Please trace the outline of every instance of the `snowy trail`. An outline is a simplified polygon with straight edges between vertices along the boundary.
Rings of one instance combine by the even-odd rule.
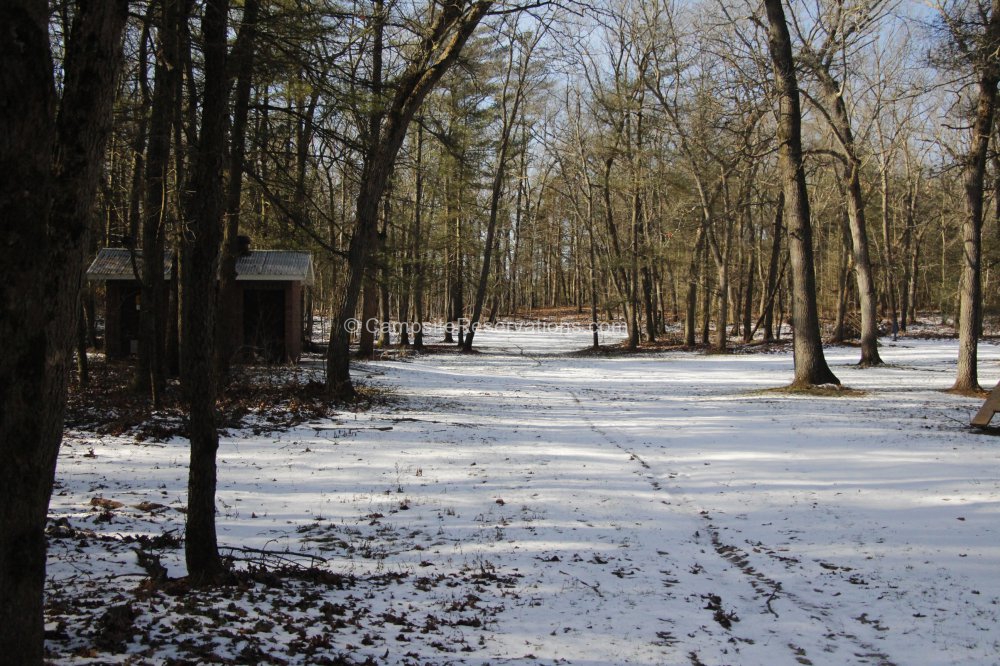
[[[761,664],[995,664],[1000,662],[1000,459],[995,440],[961,428],[978,401],[941,393],[954,369],[953,341],[910,341],[882,348],[890,366],[864,372],[851,367],[857,350],[834,348],[827,353],[840,379],[863,394],[817,399],[765,392],[792,376],[788,353],[733,356],[662,354],[604,358],[559,354],[587,342],[554,335],[477,336],[484,353],[359,364],[357,373],[398,393],[399,404],[269,436],[235,433],[220,449],[219,543],[324,556],[332,571],[357,580],[347,591],[331,589],[312,602],[312,591],[239,605],[237,639],[216,638],[215,653],[250,654],[270,654],[292,663],[313,663],[323,642],[379,664]],[[183,506],[185,441],[148,447],[72,434],[60,462],[60,489],[52,509],[70,525],[115,535],[181,528],[182,515],[171,510],[151,516],[128,508],[143,499]],[[111,542],[90,552],[72,541],[56,543],[49,563],[52,585],[96,604],[111,591],[128,598],[121,576],[138,572],[132,552]],[[81,650],[93,621],[83,609],[63,620],[71,649]],[[87,503],[94,494],[128,500],[106,526]],[[347,627],[316,614],[319,602],[354,609]],[[166,637],[175,629],[152,608],[136,622]],[[183,575],[183,555],[177,550],[162,553],[171,575]],[[984,383],[1000,354],[995,345],[982,346]],[[282,629],[261,630],[273,616],[288,616]],[[303,646],[297,654],[284,648],[297,631]]]
[[[705,382],[724,383],[709,372],[698,378],[690,376],[696,395],[689,389],[672,405],[669,385],[678,383],[678,376],[656,378],[643,371],[643,362],[568,361],[567,358],[531,357],[531,365],[505,361],[523,390],[534,391],[536,396],[565,393],[561,407],[586,425],[589,433],[568,423],[560,426],[577,453],[590,456],[589,445],[606,453],[609,443],[625,454],[617,461],[619,479],[632,477],[638,485],[622,493],[634,499],[645,495],[642,485],[646,483],[663,510],[637,515],[634,501],[618,505],[643,524],[643,531],[656,524],[670,544],[673,567],[663,563],[665,550],[654,547],[637,552],[633,545],[632,560],[665,567],[661,576],[669,583],[664,599],[653,598],[651,613],[685,603],[681,617],[663,621],[670,628],[653,632],[665,647],[693,641],[676,641],[678,635],[711,646],[690,651],[689,658],[725,664],[735,653],[743,663],[770,663],[774,659],[796,663],[965,663],[968,655],[957,657],[948,636],[949,630],[941,626],[944,613],[934,610],[922,580],[910,590],[903,580],[912,563],[902,569],[881,570],[890,547],[879,531],[892,530],[891,519],[878,524],[868,516],[870,535],[858,537],[857,549],[839,533],[818,548],[796,550],[786,538],[763,540],[768,529],[753,534],[743,526],[751,519],[747,513],[728,516],[732,501],[718,505],[699,480],[711,463],[678,464],[691,451],[674,451],[663,445],[664,432],[645,423],[650,412],[657,412],[653,421],[684,422],[688,429],[708,425],[713,437],[699,439],[707,450],[727,440],[726,431],[739,427],[752,449],[761,445],[752,439],[762,436],[785,451],[756,454],[765,464],[755,463],[745,450],[732,458],[749,467],[749,476],[756,470],[774,474],[773,464],[792,448],[803,448],[801,429],[811,420],[831,419],[849,438],[855,429],[873,445],[884,444],[884,424],[859,424],[855,413],[873,412],[887,396],[819,400],[815,406],[800,398],[746,396],[747,372],[733,374],[721,398],[718,387],[697,396]],[[943,369],[918,366],[926,362],[925,353],[916,358],[917,364],[864,373],[843,364],[838,370],[853,387],[867,382],[886,392],[909,411],[933,398],[937,411],[953,400],[920,386],[897,385],[894,377],[908,371],[941,373]],[[990,631],[998,616],[981,610],[942,624],[972,622],[977,631]],[[825,428],[809,444],[804,459],[826,458],[821,446],[844,438],[838,433],[832,436]],[[839,521],[844,508],[814,501],[808,513],[821,513],[820,521]],[[791,420],[775,427],[772,409],[777,402],[794,408]],[[723,418],[690,416],[723,403],[729,411]],[[991,529],[982,554],[995,557],[996,533]],[[885,457],[885,452],[852,450],[850,456],[863,459]],[[723,626],[710,606],[741,619]],[[793,500],[797,505],[824,492],[808,488]],[[632,573],[648,587],[656,572],[637,570]],[[982,658],[989,664],[997,642],[983,646]],[[938,636],[928,645],[915,639],[927,630]],[[952,593],[981,596],[975,585]],[[583,364],[588,381],[581,386],[577,376]],[[871,484],[871,473],[858,476],[859,485]],[[792,528],[789,533],[817,527],[808,523]],[[716,495],[725,495],[730,484],[716,486]],[[950,638],[970,644],[957,630]],[[758,501],[742,493],[749,509]],[[915,543],[903,543],[904,550],[913,550]],[[694,361],[701,371],[707,359]],[[608,392],[613,394],[613,408],[609,410]],[[901,347],[901,357],[914,355]],[[853,350],[840,351],[849,360]],[[612,386],[611,392],[593,386]]]
[[[807,656],[820,650],[829,658],[840,658],[843,662],[893,664],[888,656],[873,646],[877,633],[866,638],[846,632],[824,603],[806,599],[791,590],[800,590],[816,573],[788,566],[789,558],[783,558],[772,549],[759,542],[752,549],[752,553],[763,553],[787,564],[767,574],[760,572],[761,563],[753,566],[753,556],[738,545],[724,542],[708,508],[703,508],[683,493],[683,487],[668,480],[665,485],[659,479],[678,479],[678,474],[670,470],[655,469],[636,452],[638,447],[629,438],[626,426],[618,429],[614,436],[593,424],[589,414],[597,414],[598,410],[590,408],[574,393],[573,397],[593,431],[628,454],[638,467],[634,472],[659,493],[670,499],[661,501],[671,513],[682,512],[698,524],[685,544],[690,547],[683,554],[687,561],[670,573],[669,584],[689,602],[693,599],[705,600],[706,595],[696,592],[709,581],[713,591],[722,586],[725,596],[718,596],[718,603],[710,597],[708,605],[691,605],[691,614],[697,617],[699,609],[712,611],[713,619],[725,629],[733,631],[734,643],[707,654],[693,651],[688,655],[698,660],[723,661],[735,653],[748,663],[765,663],[772,657],[770,645],[763,645],[765,654],[756,654],[755,645],[760,641],[753,629],[743,632],[738,619],[766,612],[780,621],[779,608],[787,617],[780,631],[775,630],[773,620],[765,617],[761,628],[778,640],[785,640],[791,656],[801,663],[811,663]],[[701,631],[711,637],[714,633],[703,622],[681,629],[689,638]],[[795,624],[794,640],[788,640],[788,621]],[[705,540],[711,543],[711,549],[705,548]],[[706,552],[715,555],[715,559],[705,556]]]
[[[642,433],[633,434],[627,419],[603,428],[595,423],[607,415],[594,389],[562,387],[555,378],[566,360],[533,359],[538,366],[513,372],[536,395],[553,392],[568,394],[574,405],[566,407],[591,431],[572,434],[580,453],[586,455],[585,442],[605,451],[609,443],[621,451],[617,464],[626,497],[642,497],[652,488],[654,500],[647,513],[639,514],[625,502],[616,507],[624,514],[630,513],[640,527],[630,548],[630,561],[641,564],[628,572],[641,589],[660,578],[661,594],[646,596],[644,608],[633,607],[632,612],[640,616],[657,616],[681,600],[687,608],[671,618],[659,618],[665,627],[655,632],[655,644],[665,649],[659,658],[680,663],[685,657],[693,662],[722,663],[737,657],[743,663],[770,663],[775,658],[774,641],[784,641],[789,657],[800,663],[811,663],[808,655],[820,652],[825,658],[854,663],[892,664],[892,660],[875,645],[880,638],[878,621],[869,632],[863,626],[845,630],[846,608],[832,612],[822,600],[807,599],[795,591],[809,585],[817,572],[789,566],[790,561],[758,541],[753,551],[779,560],[784,566],[771,568],[768,576],[751,564],[752,554],[734,544],[724,543],[708,509],[684,493],[675,471],[654,468],[639,453],[651,443],[640,441]],[[649,392],[641,391],[619,399],[615,408],[625,412],[634,411],[649,399]],[[645,542],[638,533],[658,529],[669,534],[670,552]],[[706,641],[711,647],[679,654],[670,648],[688,643],[677,637]],[[861,616],[869,606],[868,599],[862,599],[856,614]],[[839,597],[850,589],[837,589],[824,592]],[[612,379],[595,373],[595,383],[600,384]],[[745,619],[755,624],[745,631],[739,622]],[[796,626],[791,640],[787,629],[790,623]],[[839,570],[838,566],[824,563],[828,570]],[[778,608],[787,617],[781,624]],[[837,588],[850,584],[839,580]],[[635,485],[627,487],[627,479],[632,479]],[[762,641],[760,631],[769,638]]]

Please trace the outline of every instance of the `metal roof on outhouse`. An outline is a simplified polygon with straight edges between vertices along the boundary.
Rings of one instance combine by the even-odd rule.
[[[311,253],[280,250],[255,250],[238,257],[236,267],[238,281],[298,281],[311,285],[314,281],[314,272]],[[133,266],[132,251],[126,248],[102,248],[87,271],[87,278],[94,281],[113,280],[136,280],[136,269],[141,272],[142,268],[142,251],[135,251],[135,270]],[[170,279],[171,259],[169,253],[164,254],[164,279]]]
[[[143,266],[141,250],[135,250],[133,268],[133,252],[126,248],[104,248],[99,250],[97,255],[87,271],[87,278],[92,281],[115,280],[136,280],[137,273],[140,277]],[[163,278],[167,280],[171,278],[171,258],[169,253],[165,253],[163,260]]]
[[[311,285],[314,281],[314,272],[311,253],[304,252],[277,250],[254,250],[246,254],[238,257],[236,266],[237,280],[279,280],[300,281]]]

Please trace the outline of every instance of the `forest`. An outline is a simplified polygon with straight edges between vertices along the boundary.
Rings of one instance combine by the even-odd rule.
[[[63,433],[68,382],[87,383],[89,361],[102,339],[105,286],[83,276],[100,250],[121,248],[140,291],[129,391],[156,410],[179,385],[187,412],[190,453],[184,560],[192,582],[211,585],[227,577],[215,527],[220,415],[217,407],[237,371],[237,260],[248,252],[278,250],[310,253],[314,277],[301,299],[305,351],[321,357],[323,396],[342,405],[359,397],[351,363],[389,349],[474,352],[483,326],[540,312],[574,312],[591,330],[596,352],[602,324],[622,324],[626,333],[614,353],[678,348],[718,353],[791,341],[793,387],[840,386],[842,370],[827,363],[823,346],[848,344],[857,369],[884,367],[880,338],[903,336],[918,323],[941,325],[958,339],[949,385],[957,395],[980,396],[980,340],[997,329],[1000,246],[1000,160],[995,123],[1000,65],[1000,0],[947,0],[927,4],[896,0],[604,0],[600,2],[457,0],[15,0],[0,7],[0,23],[9,34],[0,47],[0,457],[0,652],[23,664],[43,661],[46,520]]]
[[[538,307],[570,306],[590,310],[595,321],[622,318],[629,327],[629,348],[662,337],[669,323],[683,323],[683,343],[725,349],[730,338],[771,340],[793,300],[795,252],[788,246],[780,163],[778,93],[762,7],[751,5],[639,3],[455,8],[455,18],[436,14],[436,5],[307,3],[235,5],[225,17],[227,35],[216,129],[202,127],[209,94],[206,37],[193,30],[202,7],[154,3],[131,9],[88,250],[118,246],[179,255],[194,213],[184,194],[196,190],[198,131],[218,155],[212,247],[218,246],[222,294],[240,234],[259,246],[314,252],[318,277],[305,309],[310,313],[391,323],[360,339],[362,356],[376,344],[425,342],[412,322],[453,321],[447,340],[471,349],[470,325]],[[1000,215],[982,240],[983,217],[1000,203],[989,185],[998,162],[987,144],[993,128],[985,113],[990,45],[989,7],[959,2],[934,12],[902,2],[796,3],[787,12],[801,111],[802,154],[815,278],[809,294],[831,342],[859,339],[863,365],[879,364],[875,340],[880,332],[905,331],[919,310],[936,311],[943,321],[961,322],[963,284],[982,283],[968,307],[977,328],[992,308],[992,266]],[[161,277],[149,269],[152,299],[144,299],[139,381],[160,385],[179,342],[155,304],[173,297]],[[333,336],[328,381],[332,392],[350,391],[349,381]],[[93,341],[94,294],[86,293],[84,320]],[[53,19],[53,34],[69,34],[69,9]],[[957,386],[976,386],[975,369],[966,362]],[[430,29],[456,40],[449,45],[422,41]],[[226,321],[226,298],[219,298],[219,320]],[[220,332],[220,357],[231,355]]]

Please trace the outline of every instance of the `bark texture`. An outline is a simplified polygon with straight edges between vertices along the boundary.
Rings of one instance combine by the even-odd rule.
[[[962,274],[959,292],[959,346],[956,379],[952,389],[956,391],[971,391],[979,389],[977,359],[982,313],[982,234],[985,174],[996,104],[998,82],[1000,82],[1000,65],[997,61],[996,49],[1000,42],[1000,0],[993,0],[983,43],[979,46],[979,55],[982,60],[978,88],[978,97],[970,151],[967,157],[963,176],[966,210],[962,233]]]
[[[215,519],[216,459],[219,442],[216,413],[215,332],[216,275],[224,209],[223,173],[228,111],[228,88],[226,74],[226,31],[228,0],[207,0],[202,21],[202,35],[205,45],[204,66],[205,76],[200,134],[195,157],[190,193],[186,201],[186,217],[181,256],[181,378],[190,412],[189,430],[190,456],[185,544],[185,556],[189,577],[197,584],[213,582],[223,574],[224,568],[218,552]]]
[[[102,167],[104,146],[110,132],[111,112],[127,6],[125,2],[81,2],[76,8],[66,47],[64,88],[58,118],[55,112],[57,102],[48,32],[48,8],[45,0],[15,0],[0,4],[0,21],[5,33],[0,46],[0,174],[0,336],[5,348],[0,356],[0,524],[0,654],[5,663],[31,665],[43,663],[43,591],[45,572],[45,523],[62,431],[66,394],[66,376],[73,349],[83,262],[94,199]]]
[[[801,115],[799,92],[788,29],[781,0],[764,0],[769,26],[768,41],[779,101],[778,138],[778,161],[784,199],[784,222],[787,228],[792,276],[792,313],[794,332],[794,375],[793,386],[808,386],[840,382],[827,365],[822,347],[817,307],[811,224],[805,175],[802,162]]]

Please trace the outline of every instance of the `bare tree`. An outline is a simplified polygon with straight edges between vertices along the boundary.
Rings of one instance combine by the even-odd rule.
[[[801,116],[798,87],[790,37],[781,0],[764,0],[768,26],[769,49],[772,61],[779,106],[778,130],[778,160],[784,198],[784,222],[787,228],[792,271],[792,312],[794,331],[794,359],[795,370],[792,386],[806,386],[840,383],[828,366],[822,348],[817,308],[811,225],[808,197],[802,161]]]
[[[163,273],[163,259],[170,206],[170,163],[172,130],[175,124],[174,107],[179,94],[182,73],[180,47],[181,26],[186,23],[188,5],[178,0],[165,0],[156,6],[157,43],[153,93],[149,121],[149,134],[145,159],[139,162],[145,166],[145,199],[141,221],[141,245],[143,261],[138,277],[141,285],[139,354],[135,370],[134,385],[138,392],[150,394],[154,406],[159,406],[166,380],[164,307],[167,291]]]
[[[7,36],[0,43],[0,100],[0,220],[0,334],[4,347],[0,357],[0,502],[0,657],[6,663],[30,666],[43,664],[43,591],[46,561],[45,525],[63,427],[67,370],[75,338],[84,255],[111,122],[111,113],[127,9],[125,1],[72,3],[72,25],[64,43],[62,95],[57,94],[48,26],[49,5],[42,0],[11,0],[0,5],[0,22]]]
[[[238,292],[236,288],[236,263],[240,249],[240,221],[244,175],[246,163],[246,143],[256,50],[260,7],[260,0],[244,0],[242,20],[231,59],[235,64],[236,74],[230,144],[229,177],[222,248],[220,258],[216,340],[216,366],[221,382],[228,375],[231,362],[236,351],[230,341],[237,339],[236,299]]]
[[[500,123],[500,135],[491,189],[489,215],[483,253],[483,259],[468,331],[462,348],[467,351],[471,350],[475,333],[481,318],[487,291],[501,200],[503,194],[512,144],[513,132],[519,121],[521,111],[530,83],[529,73],[533,52],[544,34],[544,29],[525,34],[518,31],[515,19],[508,19],[506,26],[510,41],[499,99]]]
[[[959,350],[954,391],[973,391],[979,389],[977,355],[982,313],[982,233],[985,175],[996,107],[997,87],[1000,80],[1000,0],[970,0],[952,3],[941,8],[941,14],[949,30],[953,44],[961,58],[972,68],[976,81],[976,95],[970,147],[963,162],[963,186],[966,211],[962,229],[962,273],[959,295]]]
[[[201,26],[204,49],[204,86],[201,108],[201,118],[191,177],[191,188],[186,199],[180,270],[181,288],[181,378],[189,409],[190,456],[185,544],[185,554],[189,577],[197,583],[214,582],[224,573],[224,567],[218,552],[215,522],[216,459],[219,442],[216,412],[215,329],[217,265],[225,206],[225,194],[222,180],[226,149],[226,128],[228,120],[227,35],[228,0],[206,0]]]
[[[376,142],[370,146],[355,209],[354,229],[348,252],[348,275],[342,298],[333,319],[326,366],[326,388],[332,394],[348,398],[356,393],[350,378],[348,321],[355,315],[364,274],[376,241],[378,216],[381,200],[409,125],[426,97],[457,58],[465,44],[493,4],[488,0],[478,0],[473,2],[447,2],[434,8],[433,15],[419,42],[408,56],[407,66],[395,84],[393,96],[387,106],[382,129]]]
[[[805,66],[818,83],[820,95],[809,97],[829,125],[839,149],[834,153],[842,162],[837,172],[843,184],[858,293],[861,319],[861,352],[860,367],[871,367],[883,364],[878,349],[875,279],[869,254],[869,242],[861,177],[863,163],[861,149],[856,140],[850,112],[845,97],[846,62],[853,56],[853,52],[885,11],[883,0],[852,2],[845,0],[823,0],[814,14],[816,18],[803,27],[795,23],[802,44],[798,61]],[[842,70],[838,76],[837,67]]]

